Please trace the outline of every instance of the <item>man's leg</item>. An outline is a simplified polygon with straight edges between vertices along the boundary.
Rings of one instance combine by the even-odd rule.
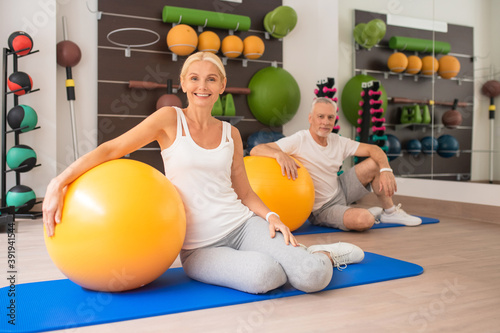
[[[381,222],[390,223],[398,223],[410,226],[415,226],[421,224],[421,219],[417,217],[409,215],[403,210],[401,209],[401,205],[395,206],[393,201],[392,196],[387,196],[384,191],[380,191],[380,172],[378,164],[372,158],[368,158],[354,167],[358,178],[361,184],[366,185],[371,184],[372,188],[378,199],[383,210],[380,219]],[[372,214],[368,211],[370,215]]]
[[[394,206],[392,198],[385,195],[384,191],[380,191],[380,170],[378,165],[372,158],[366,158],[363,162],[359,163],[354,167],[358,178],[360,182],[364,186],[371,184],[373,191],[376,195],[383,209],[389,209]]]

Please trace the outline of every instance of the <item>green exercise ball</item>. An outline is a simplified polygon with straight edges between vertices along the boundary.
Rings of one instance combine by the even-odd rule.
[[[17,169],[16,172],[25,172],[29,171],[36,165],[37,157],[36,152],[30,147],[26,145],[15,145],[7,151],[6,159],[7,165],[12,169]]]
[[[247,101],[250,109],[255,118],[262,123],[269,126],[274,127],[280,126],[291,120],[297,112],[300,102],[300,90],[297,83],[291,74],[284,69],[270,66],[260,70],[254,74],[249,83],[249,87],[251,92],[247,97]]]
[[[36,196],[34,191],[30,187],[23,185],[16,185],[9,190],[6,195],[6,202],[7,206],[12,206],[16,207],[15,211],[18,213],[24,213],[29,212],[34,205],[36,201]]]
[[[372,81],[378,81],[374,77],[367,75],[360,74],[355,76],[348,81],[344,87],[342,93],[341,97],[341,101],[342,111],[346,119],[355,127],[359,126],[357,122],[359,117],[358,111],[362,109],[359,103],[362,101],[361,93],[362,91],[362,83]],[[383,100],[382,107],[384,111],[384,115],[387,108],[387,95],[384,87],[381,84],[380,89],[382,92],[381,99]]]
[[[36,127],[38,119],[37,114],[34,109],[27,105],[20,104],[14,107],[8,112],[7,117],[7,121],[10,127],[15,130],[20,128],[24,128],[20,132],[26,132],[32,130]]]

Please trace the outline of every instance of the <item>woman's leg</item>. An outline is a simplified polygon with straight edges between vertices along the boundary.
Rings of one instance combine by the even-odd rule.
[[[256,251],[271,257],[280,264],[287,276],[289,283],[296,289],[306,292],[315,292],[324,289],[330,282],[332,277],[333,271],[332,263],[326,255],[319,253],[312,254],[303,248],[285,244],[284,238],[281,233],[277,233],[274,238],[270,238],[268,223],[263,219],[259,217],[253,217],[245,223],[242,232],[236,240],[239,249],[245,251]]]
[[[192,250],[185,250],[181,251],[181,258],[182,264],[187,275],[194,279],[205,283],[232,288],[238,290],[254,294],[265,293],[281,286],[286,283],[287,277],[280,264],[270,256],[258,252],[237,250],[227,246],[221,246],[213,247],[209,247]]]

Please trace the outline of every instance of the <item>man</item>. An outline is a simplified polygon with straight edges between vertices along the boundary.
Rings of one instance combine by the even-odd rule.
[[[387,223],[397,223],[409,226],[415,226],[421,224],[421,218],[409,215],[401,209],[401,205],[395,206],[392,197],[397,189],[396,181],[388,162],[387,156],[381,148],[372,144],[361,143],[332,133],[337,113],[337,104],[328,98],[322,97],[314,99],[309,117],[310,126],[308,130],[303,130],[275,142],[258,145],[251,150],[250,154],[256,156],[265,156],[275,158],[282,168],[283,175],[296,180],[298,165],[291,156],[295,157],[308,171],[313,181],[315,189],[315,201],[310,223],[346,230],[364,231],[372,227],[376,220]],[[348,206],[370,192],[371,187],[376,195],[382,208],[376,207],[368,209],[350,207]],[[344,160],[349,156],[366,157],[363,161],[341,175],[337,176]]]

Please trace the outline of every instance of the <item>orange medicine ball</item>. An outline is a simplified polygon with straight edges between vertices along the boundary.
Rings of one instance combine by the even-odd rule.
[[[388,59],[387,64],[388,68],[393,72],[400,73],[406,70],[408,63],[408,59],[406,55],[400,52],[396,52],[391,55]]]
[[[439,59],[439,67],[438,74],[444,79],[450,79],[454,77],[459,74],[460,68],[460,63],[456,57],[448,55],[445,55]]]
[[[414,55],[410,55],[408,58],[408,65],[406,71],[406,73],[411,74],[416,74],[421,71],[422,65],[422,61],[418,56]]]
[[[437,72],[437,71],[439,67],[439,63],[437,59],[435,57],[431,56],[426,56],[422,58],[422,67],[421,74],[426,75],[432,75]]]
[[[222,40],[222,43],[221,50],[224,55],[225,56],[229,58],[235,58],[241,55],[243,51],[244,45],[242,39],[235,35],[229,35]]]
[[[198,36],[195,30],[191,27],[187,25],[183,24],[178,24],[171,28],[168,33],[166,38],[167,44],[170,50],[174,53],[180,56],[185,56],[190,54],[196,49],[198,42]]]
[[[211,31],[206,31],[202,33],[201,33],[198,38],[198,49],[199,51],[210,52],[215,54],[219,51],[221,44],[220,38],[219,37],[215,32]]]
[[[264,41],[260,38],[252,35],[247,37],[243,40],[244,48],[243,53],[246,58],[251,59],[256,59],[260,58],[263,54],[265,49]]]

